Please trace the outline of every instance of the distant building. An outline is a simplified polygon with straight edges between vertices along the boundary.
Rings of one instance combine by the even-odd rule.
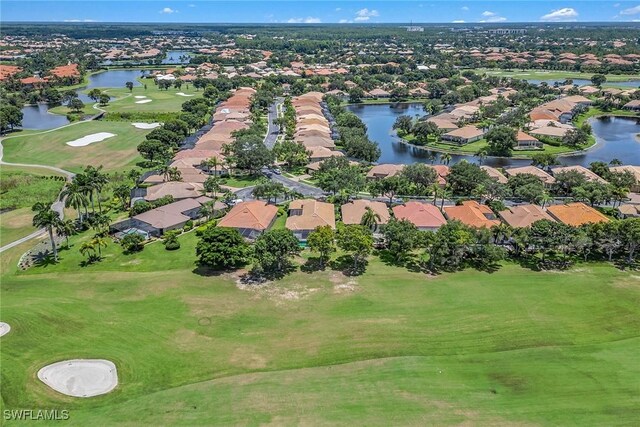
[[[519,29],[513,28],[507,29],[501,28],[503,29],[492,29],[488,30],[489,33],[494,34],[506,35],[507,34],[522,34],[526,33],[526,29]]]
[[[424,32],[424,27],[420,26],[407,26],[407,32]]]

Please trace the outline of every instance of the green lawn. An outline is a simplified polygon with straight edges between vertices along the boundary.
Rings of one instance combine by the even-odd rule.
[[[23,136],[19,134],[11,135],[3,140],[4,152],[4,160],[8,162],[50,165],[76,172],[81,171],[87,164],[103,165],[106,171],[123,170],[133,167],[141,158],[138,153],[136,148],[150,130],[137,129],[128,122],[98,121],[91,121],[78,123],[49,131],[44,131],[36,133],[32,132]],[[67,142],[99,132],[110,132],[117,136],[82,147],[72,147],[65,144]]]
[[[145,79],[139,78],[138,80],[143,86],[134,87],[131,92],[126,88],[107,88],[103,91],[116,99],[111,100],[107,106],[99,106],[107,112],[138,112],[142,113],[149,112],[179,112],[183,103],[187,100],[202,97],[203,90],[198,91],[194,89],[192,85],[183,84],[180,89],[172,88],[165,90],[161,90],[154,84],[153,79]],[[49,111],[58,114],[66,114],[71,111],[65,106],[58,106]],[[84,114],[95,114],[99,112],[93,108],[93,103],[85,105]],[[151,102],[139,103],[145,100],[151,100]],[[182,93],[189,96],[176,95]],[[147,89],[143,88],[146,83]],[[135,98],[143,96],[146,98]],[[85,93],[89,93],[88,89]]]
[[[566,71],[559,71],[555,70],[551,71],[543,70],[514,70],[508,71],[496,69],[486,69],[480,68],[473,70],[479,74],[485,74],[506,77],[514,77],[524,79],[544,80],[583,79],[590,80],[594,73],[586,73]],[[638,81],[638,85],[640,86],[640,79],[638,75],[628,74],[608,74],[606,75],[608,83],[632,81]]]
[[[234,275],[198,275],[194,263],[195,233],[180,236],[181,250],[168,253],[160,243],[149,244],[140,255],[124,255],[114,243],[105,250],[105,261],[86,268],[79,267],[78,247],[84,236],[72,239],[72,248],[61,252],[62,263],[15,274],[15,251],[3,256],[1,319],[11,324],[13,330],[3,338],[0,354],[2,381],[2,409],[54,408],[70,410],[70,425],[228,425],[232,424],[437,425],[468,423],[472,425],[634,425],[640,415],[640,366],[637,362],[640,321],[640,282],[636,273],[623,272],[603,264],[580,265],[568,272],[537,273],[509,263],[493,274],[471,271],[432,277],[385,265],[374,256],[365,274],[352,279],[332,270],[316,273],[295,272],[278,283],[240,291]],[[48,363],[69,358],[106,358],[117,363],[120,384],[112,394],[90,399],[70,399],[53,392],[36,379],[37,370]]]

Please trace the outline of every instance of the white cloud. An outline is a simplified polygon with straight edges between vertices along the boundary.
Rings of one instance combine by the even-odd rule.
[[[166,7],[159,11],[159,13],[164,14],[169,14],[176,13],[179,11],[169,8],[170,7]]]
[[[96,20],[90,19],[65,19],[64,22],[97,22]]]
[[[469,11],[469,7],[468,6],[464,6],[460,8],[462,9],[461,10],[465,11]]]
[[[563,21],[575,21],[578,15],[578,13],[575,9],[571,8],[562,8],[560,9],[554,10],[547,14],[542,16],[539,20],[546,21],[558,22]]]
[[[189,4],[188,7],[193,8],[197,6],[194,4]]]
[[[340,21],[339,19],[339,23],[343,24],[347,23],[351,23],[353,22],[346,19],[341,19]]]
[[[488,11],[484,11],[482,14],[486,19],[479,21],[482,23],[495,23],[504,22],[508,20],[506,18],[499,15],[495,12]]]
[[[620,15],[635,15],[640,14],[640,5],[620,11]]]
[[[620,3],[616,3],[612,6],[615,8],[619,8],[620,7]]]
[[[342,8],[340,7],[338,7],[334,10],[338,12],[342,10]]]
[[[311,16],[304,18],[291,18],[286,22],[289,23],[303,23],[308,24],[321,23],[321,19],[316,17],[309,17]]]
[[[451,22],[455,24],[461,24],[466,22],[463,20],[455,20]]]
[[[370,10],[366,8],[364,8],[356,12],[356,16],[354,20],[357,22],[364,22],[368,21],[372,17],[376,17],[380,16],[378,11],[374,9]]]

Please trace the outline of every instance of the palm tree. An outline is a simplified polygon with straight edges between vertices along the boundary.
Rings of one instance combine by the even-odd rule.
[[[65,220],[61,220],[56,226],[56,235],[60,236],[65,238],[65,242],[68,249],[69,246],[69,236],[74,235],[76,231],[76,227],[74,221],[70,219]]]
[[[377,230],[378,223],[381,219],[380,215],[374,211],[371,207],[366,207],[363,215],[361,219],[360,225],[362,225],[368,228],[373,231]]]
[[[81,244],[79,250],[82,256],[87,256],[89,261],[91,261],[95,256],[95,251],[96,253],[95,247],[92,241],[86,241]]]
[[[94,191],[96,194],[100,213],[102,212],[101,205],[101,192],[105,185],[108,184],[109,180],[107,175],[101,172],[103,166],[95,167],[90,165],[85,168],[84,172],[87,176],[89,188],[91,189],[92,195]]]
[[[168,169],[168,176],[170,181],[180,181],[182,180],[182,176],[180,170],[176,167],[172,167]]]
[[[54,258],[55,262],[58,260],[56,243],[54,239],[54,229],[58,226],[61,221],[59,213],[55,211],[49,206],[42,202],[38,202],[32,206],[32,211],[36,212],[33,218],[32,225],[38,228],[45,228],[48,232]]]
[[[441,203],[440,210],[443,211],[444,203],[445,200],[453,195],[453,194],[449,185],[446,185],[445,187],[441,189],[441,194],[440,192],[441,199]]]
[[[545,205],[546,205],[552,202],[555,199],[546,191],[544,191],[540,198],[541,206],[544,210]]]
[[[486,147],[484,147],[480,149],[473,155],[479,158],[479,163],[481,166],[484,160],[487,156],[488,155],[488,151]]]
[[[106,238],[99,234],[96,234],[91,241],[91,243],[96,249],[97,247],[99,257],[101,258],[101,249],[108,246],[108,242]]]
[[[608,163],[613,166],[618,166],[622,165],[622,161],[616,158],[614,158]]]
[[[443,153],[440,156],[440,162],[446,165],[450,165],[449,164],[452,159],[452,158],[451,154],[447,153]]]
[[[203,186],[204,186],[205,191],[208,193],[212,193],[213,198],[215,199],[217,194],[217,193],[221,191],[220,179],[218,177],[214,176],[209,176],[205,181]]]
[[[214,175],[217,175],[217,170],[218,168],[221,164],[217,157],[211,157],[211,158],[204,160],[199,164],[207,169],[207,173],[210,173],[212,167],[214,171]]]
[[[64,200],[66,209],[67,208],[71,207],[77,210],[78,214],[78,219],[81,226],[82,226],[83,218],[82,209],[84,208],[86,215],[87,204],[88,206],[88,200],[86,196],[85,191],[74,178],[72,182],[68,183],[61,193],[60,196],[61,200]]]
[[[495,243],[504,243],[504,241],[509,239],[512,233],[512,229],[509,225],[504,223],[500,223],[500,224],[492,226],[491,230],[493,234]]]

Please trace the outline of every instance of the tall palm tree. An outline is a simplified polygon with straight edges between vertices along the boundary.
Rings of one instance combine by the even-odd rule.
[[[381,219],[380,215],[374,211],[371,207],[366,207],[363,215],[361,219],[360,224],[368,228],[373,231],[377,230],[378,223]]]
[[[60,198],[64,201],[66,209],[67,208],[71,207],[77,210],[78,214],[78,219],[81,226],[83,222],[83,215],[82,211],[84,207],[85,215],[87,211],[88,200],[85,191],[75,179],[72,182],[68,183],[61,193]]]
[[[92,193],[95,192],[99,207],[99,211],[102,212],[101,203],[101,192],[104,186],[108,184],[109,180],[108,176],[101,172],[104,166],[95,167],[90,165],[85,168],[84,172],[87,176],[89,188],[90,188]]]
[[[217,193],[219,193],[222,189],[220,184],[220,180],[218,177],[214,176],[209,176],[205,181],[203,187],[204,185],[204,189],[207,193],[211,193],[214,199],[216,198]]]
[[[512,232],[512,228],[508,224],[504,223],[500,223],[491,227],[491,231],[493,234],[495,243],[503,243],[511,237]]]
[[[440,210],[443,211],[444,203],[445,200],[453,195],[452,191],[449,185],[446,185],[445,187],[441,189],[441,194],[440,192],[441,199],[441,203]]]
[[[56,226],[55,230],[57,235],[65,238],[65,242],[68,249],[69,246],[69,237],[75,234],[77,229],[73,220],[68,219],[66,220],[61,220]]]
[[[33,226],[40,228],[45,228],[48,232],[54,258],[57,262],[58,257],[57,254],[57,247],[54,238],[54,229],[58,226],[61,221],[59,214],[44,203],[38,202],[32,206],[32,211],[36,212],[32,221]]]
[[[449,164],[452,159],[452,158],[451,154],[447,153],[444,153],[440,154],[440,162],[446,165],[450,165]]]

